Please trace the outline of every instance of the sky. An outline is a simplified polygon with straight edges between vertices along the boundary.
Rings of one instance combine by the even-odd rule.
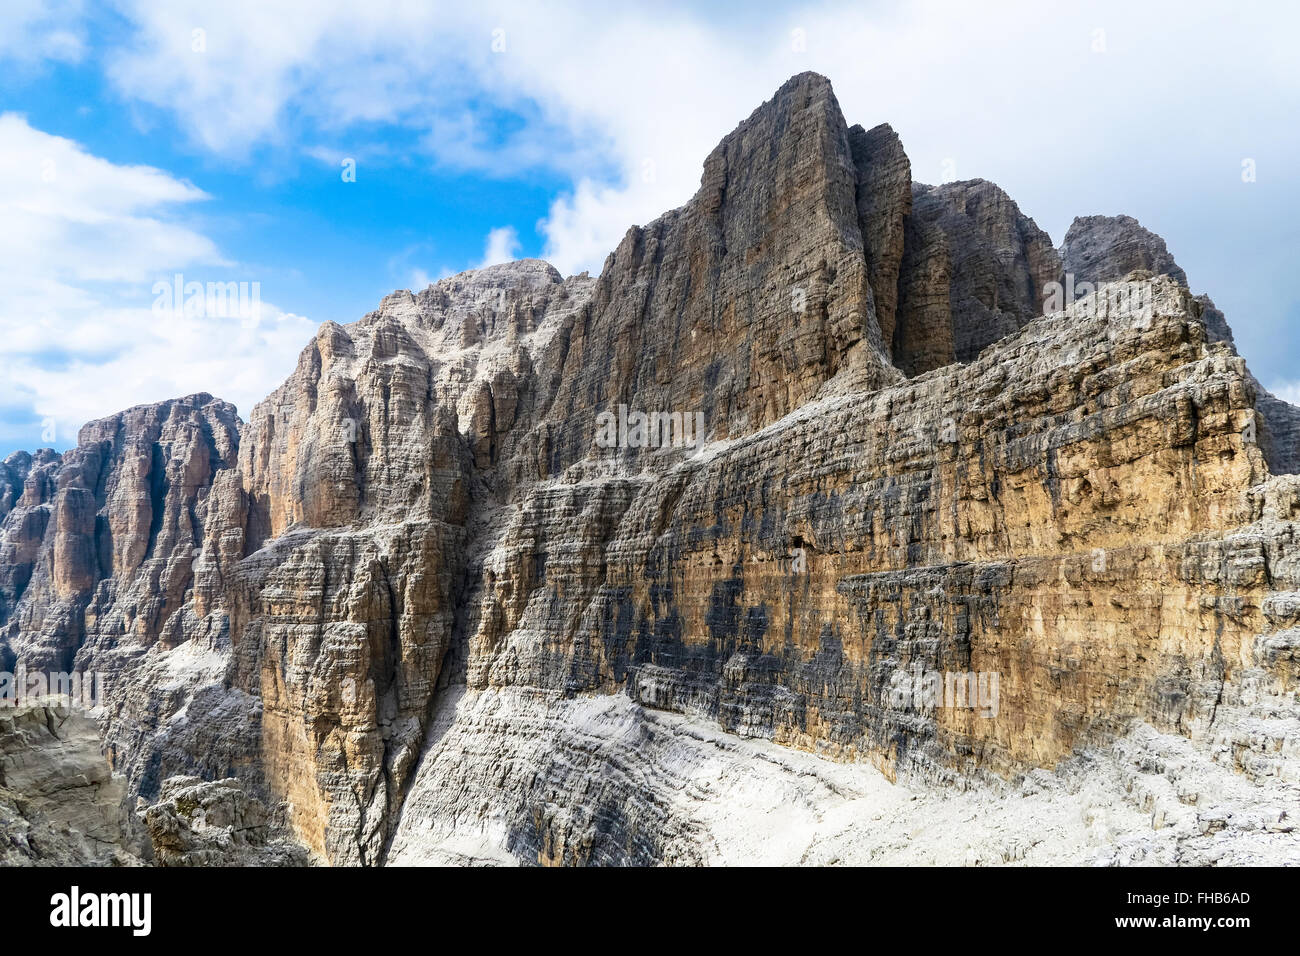
[[[82,423],[136,404],[204,391],[236,403],[242,415],[286,377],[320,322],[354,322],[394,289],[416,289],[453,272],[523,256],[543,256],[566,274],[598,270],[626,230],[686,201],[697,188],[703,160],[713,146],[794,73],[813,69],[830,77],[849,123],[894,125],[920,182],[981,177],[999,183],[1059,246],[1074,215],[1128,213],[1164,237],[1196,292],[1208,292],[1225,312],[1252,371],[1279,395],[1300,400],[1300,292],[1294,279],[1300,242],[1300,62],[1294,53],[1300,6],[1283,3],[871,3],[418,3],[405,0],[226,0],[220,3],[51,0],[4,0],[0,27],[0,458],[16,449],[70,448]]]

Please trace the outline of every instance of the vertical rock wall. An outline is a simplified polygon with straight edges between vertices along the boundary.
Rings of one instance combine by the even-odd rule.
[[[409,804],[458,819],[501,803],[483,781],[513,781],[496,852],[547,862],[688,861],[691,832],[640,778],[632,739],[688,723],[637,717],[653,710],[709,722],[734,735],[875,765],[933,783],[998,777],[1059,763],[1088,741],[1138,722],[1200,742],[1212,738],[1217,714],[1248,680],[1293,693],[1294,488],[1283,480],[1293,408],[1273,412],[1208,305],[1191,297],[1164,250],[1135,224],[1092,221],[1067,251],[1103,282],[1135,264],[1167,274],[1137,276],[1153,307],[1132,311],[1103,291],[1041,318],[1047,285],[1063,278],[1063,263],[1046,236],[991,182],[912,185],[907,155],[890,127],[848,128],[826,79],[807,73],[793,78],[710,153],[694,199],[624,237],[598,277],[568,277],[533,259],[454,276],[417,293],[396,292],[356,324],[322,326],[286,382],[239,423],[231,406],[203,395],[137,408],[86,426],[74,451],[13,455],[0,466],[0,664],[106,674],[105,741],[132,790],[153,801],[173,775],[238,780],[280,810],[311,850],[338,864],[382,863]],[[901,704],[892,690],[914,670],[999,675],[996,712]],[[703,415],[699,442],[602,444],[598,422],[619,412]],[[670,779],[686,779],[662,739],[647,751]],[[621,695],[615,708],[580,703],[596,695]],[[535,766],[540,741],[555,741],[554,756]]]

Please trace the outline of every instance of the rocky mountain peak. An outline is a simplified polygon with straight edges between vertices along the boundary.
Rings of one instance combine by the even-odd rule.
[[[810,72],[792,78],[705,157],[700,189],[685,205],[628,231],[595,279],[524,259],[393,293],[356,323],[321,325],[290,376],[240,423],[232,407],[205,394],[134,408],[86,425],[72,451],[11,456],[0,467],[0,663],[105,674],[102,734],[132,793],[160,802],[149,821],[167,860],[208,859],[214,846],[176,837],[193,802],[250,825],[278,860],[302,858],[262,824],[283,815],[299,842],[336,864],[486,858],[546,863],[703,861],[726,844],[698,781],[717,777],[782,793],[815,762],[776,769],[769,743],[877,766],[891,780],[985,782],[1056,765],[1134,723],[1164,739],[1251,755],[1242,772],[1279,788],[1296,768],[1272,737],[1260,752],[1250,735],[1294,682],[1300,484],[1281,474],[1296,459],[1291,407],[1263,394],[1157,238],[1126,218],[1076,220],[1062,254],[1004,190],[985,180],[919,185],[893,128],[848,126],[828,80]],[[920,706],[895,694],[911,674],[999,675],[1001,697],[981,708]],[[1097,283],[1134,274],[1152,309],[1080,300],[1044,317],[1047,288],[1075,266]],[[1142,806],[1144,832],[1182,854],[1194,827],[1154,837]]]
[[[1119,281],[1135,270],[1167,276],[1186,288],[1189,284],[1188,277],[1168,250],[1164,239],[1144,227],[1134,217],[1122,216],[1089,216],[1076,218],[1067,232],[1061,252],[1067,273],[1072,274],[1074,283],[1088,282],[1095,284]],[[1259,413],[1258,439],[1272,471],[1279,474],[1300,473],[1300,409],[1274,396],[1251,375],[1247,378],[1256,396],[1256,407]],[[1208,295],[1202,293],[1195,297],[1200,319],[1211,341],[1233,344],[1233,335],[1225,315]]]
[[[1076,282],[1088,281],[1093,283],[1116,281],[1133,271],[1141,269],[1152,273],[1169,275],[1181,284],[1187,285],[1187,276],[1168,251],[1164,240],[1141,225],[1135,218],[1126,215],[1114,216],[1093,215],[1076,217],[1067,231],[1061,253],[1066,271],[1074,274]]]
[[[1062,279],[1061,261],[1049,238],[1000,187],[981,178],[932,186],[918,183],[912,186],[912,206],[905,227],[894,350],[895,364],[911,375],[960,361],[969,362],[989,345],[1017,330],[1042,312],[1048,284]]]

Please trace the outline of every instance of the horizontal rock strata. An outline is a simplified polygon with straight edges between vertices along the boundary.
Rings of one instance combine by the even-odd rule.
[[[0,665],[100,676],[106,755],[144,811],[159,863],[523,862],[553,864],[884,861],[905,859],[907,801],[931,787],[1023,797],[1026,821],[1051,818],[1044,793],[1098,822],[1091,837],[1063,829],[1036,851],[1005,826],[960,849],[960,862],[1218,862],[1297,859],[1289,823],[1265,810],[1292,797],[1297,780],[1298,456],[1300,413],[1259,388],[1209,299],[1193,297],[1162,241],[1127,218],[1076,221],[1062,254],[1002,190],[987,181],[918,185],[893,129],[848,127],[826,79],[805,73],[789,81],[706,157],[700,190],[686,205],[628,233],[595,279],[529,259],[446,278],[417,293],[395,292],[355,324],[322,326],[285,382],[240,423],[232,406],[204,394],[136,408],[85,426],[75,450],[12,455],[0,467]],[[969,681],[976,701],[921,695],[929,674]],[[878,806],[880,841],[844,821],[865,802]],[[1091,293],[1045,309],[1076,269]],[[770,847],[744,835],[747,819],[789,834]],[[746,813],[726,814],[717,787],[744,794]],[[955,862],[954,851],[921,840],[920,859]],[[193,826],[199,808],[222,821],[212,833]],[[921,810],[968,812],[934,794]]]

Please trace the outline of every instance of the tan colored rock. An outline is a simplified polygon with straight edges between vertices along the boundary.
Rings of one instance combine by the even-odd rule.
[[[87,427],[77,450],[9,459],[0,472],[0,662],[93,669],[109,678],[103,732],[112,764],[155,811],[161,850],[179,862],[228,861],[239,843],[194,841],[167,781],[220,802],[281,808],[296,841],[329,863],[367,865],[424,858],[555,863],[700,862],[756,852],[688,794],[713,769],[760,795],[796,792],[805,754],[872,764],[901,785],[997,787],[1098,751],[1118,788],[1141,781],[1174,838],[1124,848],[1125,857],[1208,859],[1199,825],[1160,794],[1203,785],[1234,807],[1286,798],[1297,768],[1295,630],[1300,627],[1299,484],[1274,469],[1257,387],[1229,340],[1207,331],[1206,307],[1171,277],[1132,273],[1150,308],[1117,298],[1110,285],[1050,316],[1037,316],[1061,264],[1049,241],[1000,189],[984,181],[912,187],[901,147],[888,127],[850,130],[826,79],[803,73],[786,84],[707,157],[700,191],[684,206],[629,232],[595,280],[530,259],[448,277],[417,293],[395,292],[358,323],[322,326],[286,382],[238,424],[232,408],[203,395],[140,408]],[[600,415],[702,413],[698,443],[601,445]],[[997,697],[974,707],[895,693],[914,673],[997,678]],[[1026,845],[993,841],[968,848],[977,859],[1027,860]],[[817,818],[835,787],[819,784],[799,804]],[[1213,768],[1179,772],[1180,740]],[[1285,833],[1280,816],[1264,814],[1249,832]],[[1148,775],[1131,767],[1168,755],[1169,767]],[[790,772],[753,769],[776,751]]]

